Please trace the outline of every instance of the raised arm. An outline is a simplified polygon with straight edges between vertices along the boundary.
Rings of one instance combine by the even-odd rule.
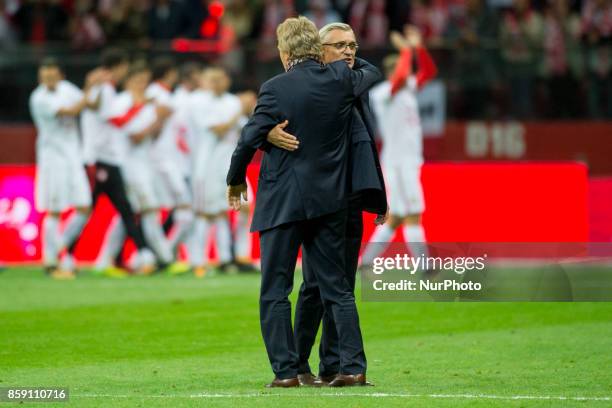
[[[416,53],[417,63],[417,71],[415,75],[417,88],[420,89],[436,76],[437,72],[437,68],[432,58],[423,44],[421,33],[416,27],[407,25],[404,30],[404,36],[398,32],[392,32],[390,36],[391,42],[396,49],[401,52],[395,69],[390,78],[392,95],[405,86],[406,81],[412,74],[412,63],[413,53]]]
[[[419,89],[421,88],[437,75],[437,68],[434,62],[429,53],[425,47],[418,47],[417,50],[417,60],[418,70],[416,76],[416,82]]]
[[[407,79],[412,73],[411,65],[412,65],[412,48],[405,48],[401,50],[397,65],[390,79],[391,85],[391,94],[393,95],[402,88],[404,87]],[[437,68],[433,60],[425,47],[420,47],[416,49],[418,71],[415,74],[417,88],[420,89],[425,86],[428,82],[436,76],[437,72]]]

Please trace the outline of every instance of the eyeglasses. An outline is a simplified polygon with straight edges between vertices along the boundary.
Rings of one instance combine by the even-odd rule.
[[[321,45],[328,46],[332,46],[338,50],[338,51],[342,51],[346,50],[347,47],[353,51],[357,51],[359,47],[359,45],[355,42],[348,43],[346,42],[337,42],[335,43],[324,43]]]

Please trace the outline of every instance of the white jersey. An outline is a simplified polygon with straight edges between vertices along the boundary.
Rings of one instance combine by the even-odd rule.
[[[209,91],[199,89],[191,93],[189,112],[188,114],[189,120],[193,127],[194,135],[194,150],[197,152],[201,151],[203,147],[207,146],[212,142],[214,142],[214,136],[210,131],[210,115],[207,113],[212,99],[212,93]]]
[[[118,96],[115,87],[110,83],[105,83],[100,86],[100,104],[98,110],[99,125],[99,130],[97,147],[96,160],[112,165],[121,166],[124,162],[129,146],[129,140],[124,137],[117,137],[117,133],[115,128],[109,121],[116,112],[115,100]]]
[[[376,116],[379,132],[383,142],[381,157],[383,164],[390,165],[406,163],[418,166],[423,163],[422,132],[418,104],[416,96],[417,89],[415,76],[410,76],[405,84],[395,95],[391,96],[391,85],[388,80],[374,87],[370,92],[370,99]]]
[[[147,103],[139,107],[135,106],[131,93],[124,91],[115,97],[109,119],[109,123],[113,126],[113,137],[126,140],[129,146],[127,153],[129,160],[143,160],[150,163],[151,156],[150,155],[153,142],[149,137],[138,143],[135,143],[130,140],[130,135],[141,132],[154,123],[157,118],[156,109],[152,103]]]
[[[122,92],[114,99],[112,116],[110,120],[114,127],[114,137],[125,140],[128,145],[127,158],[121,167],[122,173],[126,183],[128,197],[133,208],[136,212],[159,208],[159,198],[155,186],[156,176],[153,167],[151,151],[153,142],[149,137],[138,143],[131,141],[130,135],[143,131],[157,120],[156,106],[149,102],[139,106],[134,104],[132,95],[128,92]]]
[[[200,142],[195,164],[193,180],[194,207],[196,211],[211,214],[217,214],[228,209],[227,201],[225,197],[226,184],[225,180],[230,164],[233,151],[237,143],[240,134],[240,130],[245,121],[240,121],[220,139],[210,131],[211,127],[229,122],[242,112],[242,106],[240,100],[236,95],[226,93],[220,96],[210,94],[200,96],[199,102],[195,105],[198,109],[197,114],[194,119]]]
[[[100,141],[101,127],[100,118],[96,110],[84,109],[81,114],[80,119],[83,149],[82,150],[83,162],[88,165],[95,163],[98,148]],[[95,86],[90,89],[89,98],[89,102],[95,102],[95,101],[100,93],[101,87],[99,86]]]
[[[193,147],[194,135],[193,123],[191,122],[190,111],[192,104],[193,93],[181,86],[178,86],[172,96],[173,100],[173,105],[175,108],[175,115],[177,116],[177,120],[184,128],[184,135],[189,147]]]
[[[231,120],[242,111],[242,105],[238,96],[230,93],[226,93],[220,96],[211,95],[208,100],[208,104],[203,107],[204,112],[199,115],[199,126],[206,129],[229,122]],[[225,135],[221,138],[216,138],[216,142],[235,146],[239,137],[240,126],[238,124]]]
[[[43,85],[38,86],[30,96],[30,108],[37,131],[36,151],[38,156],[45,155],[57,155],[71,160],[80,158],[80,146],[77,120],[76,116],[56,116],[60,109],[70,108],[78,103],[83,97],[82,91],[71,82],[61,80],[53,92]]]
[[[172,91],[164,85],[158,82],[152,82],[147,88],[145,92],[146,97],[151,100],[155,103],[159,105],[166,106],[172,109]]]
[[[30,107],[38,133],[36,145],[37,159],[37,170],[35,186],[36,208],[40,211],[62,212],[73,206],[80,207],[88,207],[91,203],[91,195],[87,178],[82,163],[77,120],[76,116],[57,116],[59,110],[72,107],[81,101],[83,94],[76,86],[67,81],[61,81],[53,92],[43,86],[39,86],[32,94],[30,98]]]
[[[179,100],[163,84],[156,82],[148,86],[146,96],[153,101],[156,106],[162,106],[172,110],[171,115],[166,118],[163,127],[153,145],[152,152],[153,161],[157,175],[155,179],[160,204],[166,207],[181,206],[189,205],[191,200],[187,178],[190,174],[191,166],[190,148],[187,142],[189,98],[189,93],[181,94]]]
[[[154,153],[157,160],[165,160],[169,159],[176,162],[177,151],[176,136],[174,123],[174,109],[171,90],[158,82],[153,82],[146,88],[146,97],[151,100],[156,105],[164,107],[173,111],[166,119],[162,128],[157,138],[154,143]]]
[[[173,94],[173,101],[175,121],[175,126],[179,155],[179,163],[181,170],[185,175],[189,175],[189,171],[191,167],[191,163],[196,146],[196,136],[190,113],[192,106],[192,99],[193,93],[180,86],[179,85]]]
[[[206,91],[195,91],[192,97],[191,104],[191,119],[197,139],[196,156],[193,173],[198,173],[195,177],[201,177],[213,171],[210,161],[220,162],[224,167],[225,153],[220,154],[220,150],[226,151],[234,149],[240,135],[240,124],[237,125],[221,138],[217,137],[210,129],[215,126],[223,124],[228,122],[241,112],[242,106],[239,98],[235,95],[228,93],[218,96]],[[215,163],[214,167],[218,167]]]

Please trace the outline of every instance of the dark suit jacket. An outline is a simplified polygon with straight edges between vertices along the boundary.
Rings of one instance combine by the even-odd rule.
[[[387,209],[387,202],[385,184],[374,137],[375,133],[375,122],[370,107],[368,94],[363,94],[356,103],[354,109],[352,132],[352,145],[350,151],[350,173],[351,193],[359,194],[361,209],[368,212],[378,214],[385,214]]]
[[[358,58],[352,71],[344,61],[324,65],[309,59],[299,64],[292,69],[271,79],[262,85],[254,114],[244,128],[232,158],[227,180],[228,185],[237,185],[245,182],[247,167],[257,149],[264,146],[268,132],[277,124],[287,119],[289,124],[286,130],[300,139],[300,147],[292,152],[274,147],[269,148],[262,161],[255,210],[251,227],[251,231],[262,231],[286,223],[319,217],[346,208],[350,187],[348,181],[348,165],[352,111],[356,99],[363,95],[382,76],[376,67]]]

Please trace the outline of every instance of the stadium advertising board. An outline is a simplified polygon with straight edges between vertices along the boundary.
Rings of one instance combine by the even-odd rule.
[[[428,240],[432,242],[587,242],[589,237],[588,186],[587,167],[578,163],[502,163],[485,162],[481,163],[435,163],[425,165],[422,172],[426,205],[424,224]],[[0,166],[0,262],[38,262],[40,258],[40,232],[42,216],[33,207],[35,166]],[[84,232],[76,253],[77,259],[87,263],[95,260],[115,211],[104,198],[99,203]],[[364,241],[370,236],[373,230],[373,216],[366,214]],[[251,165],[248,175],[255,189],[259,170],[258,165]],[[253,239],[253,257],[259,257],[258,239]],[[395,240],[400,239],[401,230]]]

